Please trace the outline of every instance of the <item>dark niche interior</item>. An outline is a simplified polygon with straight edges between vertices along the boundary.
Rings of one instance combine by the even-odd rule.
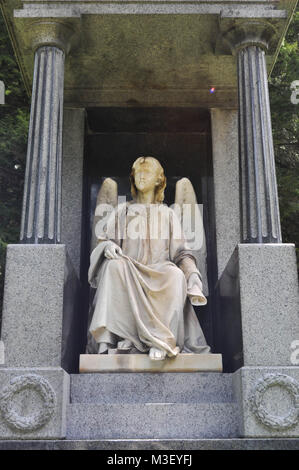
[[[84,209],[85,219],[82,224],[84,228],[82,253],[85,253],[82,260],[82,278],[85,283],[86,311],[87,316],[90,293],[86,282],[90,249],[91,229],[98,191],[105,177],[112,177],[118,184],[119,195],[124,196],[131,200],[129,176],[133,162],[140,156],[152,156],[158,159],[163,166],[167,179],[167,188],[165,192],[165,203],[169,205],[174,202],[176,181],[182,177],[188,177],[193,184],[197,197],[198,203],[203,204],[204,223],[207,243],[209,288],[210,292],[209,301],[206,307],[195,308],[198,317],[208,342],[213,347],[213,291],[215,267],[215,244],[212,161],[211,154],[211,139],[210,116],[209,111],[195,108],[92,108],[87,110],[87,123],[85,149],[84,186]]]

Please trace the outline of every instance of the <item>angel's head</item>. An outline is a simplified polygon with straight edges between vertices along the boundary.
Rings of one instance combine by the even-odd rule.
[[[162,203],[164,199],[164,191],[166,187],[166,179],[163,168],[160,163],[156,158],[150,156],[142,157],[137,158],[132,167],[130,178],[131,184],[131,192],[133,199],[135,199],[139,191],[145,193],[150,191],[154,191],[154,203]]]

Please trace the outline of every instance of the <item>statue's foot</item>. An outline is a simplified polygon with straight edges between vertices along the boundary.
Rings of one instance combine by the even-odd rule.
[[[164,360],[166,357],[166,352],[159,349],[155,347],[151,347],[153,348],[150,348],[149,355],[150,359],[155,360]]]
[[[132,342],[130,340],[124,339],[126,340],[119,341],[117,345],[117,349],[128,349],[133,347],[134,346]]]
[[[101,342],[100,344],[99,342],[98,353],[99,354],[103,354],[108,353],[108,351],[109,347],[110,347],[108,343]]]

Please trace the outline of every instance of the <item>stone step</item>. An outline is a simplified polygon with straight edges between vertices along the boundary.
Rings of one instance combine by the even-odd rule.
[[[50,439],[20,440],[0,440],[0,451],[5,450],[86,450],[116,451],[123,450],[128,451],[145,450],[162,452],[166,450],[188,451],[193,450],[258,450],[299,450],[299,438],[242,438],[206,439],[202,438],[196,439],[169,439],[161,440],[153,438],[154,439],[102,439],[98,440],[84,439],[72,440],[68,439],[54,440]],[[143,468],[142,466],[137,468]]]
[[[237,405],[232,403],[148,403],[130,404],[126,403],[108,404],[91,404],[73,403],[68,406],[67,429],[67,439],[167,439],[230,438],[238,436],[237,415]]]
[[[99,373],[92,374],[75,374],[71,375],[71,403],[100,404],[127,404],[150,403],[180,403],[184,404],[193,403],[232,403],[234,400],[232,382],[232,374],[213,373]]]

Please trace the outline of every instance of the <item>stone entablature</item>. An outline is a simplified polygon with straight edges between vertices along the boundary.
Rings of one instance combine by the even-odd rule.
[[[266,59],[268,71],[273,67],[279,46],[295,4],[293,0],[284,2],[254,1],[250,2],[202,1],[192,3],[187,1],[155,2],[138,1],[133,4],[129,2],[77,1],[17,1],[9,2],[2,0],[3,9],[8,22],[27,89],[31,91],[33,65],[32,37],[37,37],[31,21],[51,19],[57,22],[66,21],[79,31],[76,46],[66,62],[65,75],[65,105],[79,107],[108,106],[196,106],[207,108],[237,108],[237,90],[236,62],[227,43],[223,41],[223,33],[245,20],[257,18],[271,24],[275,31]],[[216,87],[216,93],[210,94],[210,87]],[[168,22],[169,14],[173,18]]]

